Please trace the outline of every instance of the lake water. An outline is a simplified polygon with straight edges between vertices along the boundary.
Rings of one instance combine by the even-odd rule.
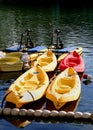
[[[83,48],[83,56],[85,64],[85,73],[92,75],[93,75],[93,9],[91,8],[85,8],[85,7],[73,9],[67,9],[63,8],[57,4],[56,5],[47,7],[37,6],[25,6],[27,7],[21,6],[6,6],[0,5],[0,49],[3,50],[3,49],[12,45],[15,43],[20,41],[20,37],[24,30],[28,28],[32,30],[31,34],[32,38],[32,40],[35,44],[36,45],[50,45],[51,43],[51,33],[52,27],[51,29],[50,23],[52,24],[54,29],[56,29],[56,28],[61,30],[61,38],[64,43],[64,47],[71,46],[75,46],[79,47],[79,46]],[[28,124],[22,129],[27,130],[31,129],[34,130],[38,130],[36,129],[43,130],[49,130],[53,129],[55,130],[59,129],[66,130],[75,130],[73,129],[80,130],[88,130],[88,129],[92,130],[93,128],[93,124],[91,123],[76,122],[64,121],[65,122],[59,121],[55,121],[47,120],[49,121],[40,120],[32,119],[34,120],[13,119],[12,118],[8,119],[0,118],[0,130],[16,130],[20,129],[19,126],[22,122],[26,122]],[[88,85],[84,84],[82,79],[81,83],[82,87],[81,95],[77,106],[76,111],[87,112],[93,112],[93,82],[89,83]],[[5,91],[9,86],[21,73],[14,73],[10,72],[12,73],[0,73],[0,105]]]

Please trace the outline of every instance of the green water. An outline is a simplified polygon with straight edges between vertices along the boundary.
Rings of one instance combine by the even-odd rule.
[[[93,21],[93,9],[88,7],[89,8],[83,8],[85,7],[79,8],[74,8],[70,9],[64,8],[58,4],[56,4],[52,6],[30,6],[7,6],[0,5],[0,49],[2,50],[12,45],[16,42],[16,43],[20,41],[20,37],[24,30],[28,28],[32,30],[31,35],[32,40],[35,44],[36,45],[50,45],[51,41],[51,34],[52,26],[51,28],[50,23],[52,24],[54,29],[56,29],[56,28],[61,30],[61,38],[64,43],[64,47],[71,46],[79,46],[83,48],[83,56],[85,63],[85,73],[92,75],[93,73]],[[25,130],[31,129],[35,130],[39,129],[41,130],[45,130],[49,129],[49,130],[53,129],[55,130],[60,129],[67,130],[75,130],[73,129],[80,130],[87,130],[88,128],[91,130],[93,129],[93,127],[92,123],[88,123],[68,122],[47,121],[39,120],[31,120],[30,118],[30,124],[24,127]],[[87,85],[83,84],[83,80],[81,83],[82,87],[82,91],[79,103],[78,103],[76,111],[79,111],[86,112],[84,111],[93,112],[93,83],[91,83]],[[8,74],[4,74],[0,73],[0,88],[8,88],[11,83],[11,80],[13,80],[17,78],[20,74],[16,73],[16,74],[12,73]],[[0,120],[0,130],[12,129],[16,130],[21,128],[19,128],[8,121],[2,118]],[[0,103],[1,103],[5,90],[1,90],[3,91],[0,91]],[[14,123],[18,121],[18,119],[13,119]]]
[[[50,44],[51,36],[51,30],[50,23],[52,24],[54,28],[59,28],[62,32],[61,39],[64,41],[65,45],[68,44],[75,44],[79,42],[88,42],[92,41],[92,33],[93,23],[93,19],[92,15],[93,15],[91,7],[90,9],[83,8],[79,9],[62,9],[59,5],[55,5],[55,6],[50,7],[46,7],[30,6],[32,7],[26,6],[27,7],[21,6],[0,6],[0,45],[1,49],[10,46],[16,42],[19,42],[21,34],[23,33],[25,29],[30,28],[32,31],[31,36],[32,34],[32,39],[35,43],[36,44]],[[90,41],[89,39],[90,37]]]

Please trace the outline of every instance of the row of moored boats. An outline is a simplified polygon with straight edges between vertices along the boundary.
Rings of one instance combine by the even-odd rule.
[[[13,71],[22,71],[23,67],[27,67],[27,70],[14,81],[5,92],[4,97],[2,103],[3,105],[4,100],[11,103],[15,104],[15,107],[20,108],[29,103],[34,102],[40,99],[44,96],[54,104],[55,109],[60,110],[66,103],[71,102],[76,100],[80,97],[81,91],[81,83],[79,75],[79,73],[83,73],[85,69],[84,61],[82,55],[82,49],[81,47],[77,47],[69,52],[61,53],[62,54],[56,56],[56,53],[52,50],[54,49],[46,49],[42,51],[37,52],[28,54],[29,53],[19,52],[12,52],[8,53],[2,52],[1,55],[2,53],[0,60],[0,71],[4,72]],[[49,77],[49,72],[53,76]]]

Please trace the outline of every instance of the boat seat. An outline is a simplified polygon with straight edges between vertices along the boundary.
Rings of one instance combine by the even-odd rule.
[[[66,86],[68,86],[72,88],[75,84],[75,78],[69,77],[63,77],[65,78],[61,78],[57,81],[57,85],[61,88],[65,85]]]

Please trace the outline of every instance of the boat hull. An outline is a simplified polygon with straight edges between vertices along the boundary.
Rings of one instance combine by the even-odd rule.
[[[59,74],[57,76],[50,84],[47,89],[46,94],[46,98],[53,102],[54,105],[56,109],[60,109],[62,107],[68,102],[74,101],[78,99],[80,95],[81,91],[81,84],[80,79],[76,71],[71,67],[70,67],[66,69]]]
[[[45,70],[43,71],[49,72],[54,71],[56,69],[57,65],[57,60],[56,56],[52,51],[48,49],[46,52],[41,55],[37,57],[36,61],[34,63],[35,67],[37,64],[39,65]]]
[[[49,83],[49,79],[46,73],[40,66],[35,66],[37,67],[34,67],[30,69],[24,73],[15,80],[13,84],[11,84],[9,88],[6,92],[4,96],[7,102],[10,102],[16,105],[16,107],[20,108],[21,107],[25,104],[36,101],[37,100],[38,100],[43,97],[45,93]]]
[[[67,48],[64,49],[69,50],[64,52],[66,53],[61,53],[63,54],[59,55],[58,59],[58,63],[65,57],[70,53],[74,51],[75,51],[79,54],[81,55],[83,51],[83,48],[81,47],[71,47]]]
[[[80,55],[75,51],[74,51],[70,53],[62,59],[59,63],[59,67],[58,68],[63,71],[64,70],[69,67],[73,67],[74,68],[76,72],[81,73],[83,73],[85,69],[84,61],[82,56]]]
[[[0,58],[0,71],[3,72],[7,72],[18,71],[22,71],[23,65],[23,61],[22,63],[18,57],[2,57],[4,58]]]

